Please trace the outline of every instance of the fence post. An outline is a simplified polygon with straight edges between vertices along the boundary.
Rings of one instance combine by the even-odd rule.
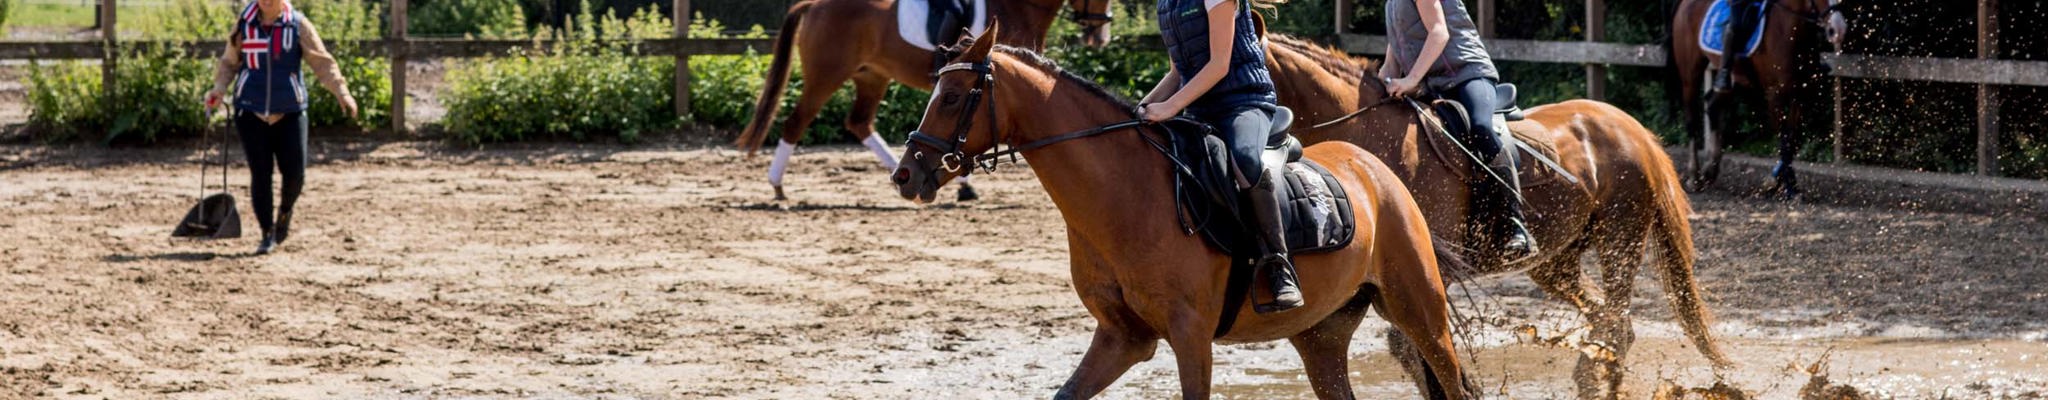
[[[390,0],[389,31],[387,37],[387,47],[390,57],[390,69],[391,90],[390,109],[391,128],[394,133],[402,134],[408,132],[406,113],[407,87],[407,54],[409,50],[407,43],[407,28],[408,24],[407,13],[407,0]]]
[[[106,107],[112,108],[115,103],[114,97],[117,93],[117,87],[116,74],[119,51],[117,44],[116,13],[116,0],[101,0],[99,6],[99,18],[97,22],[101,28],[102,74],[102,99]]]
[[[688,42],[689,36],[689,27],[692,17],[689,0],[673,0],[674,17],[673,22],[675,32],[673,36],[679,50],[675,57],[675,84],[674,99],[676,117],[681,118],[689,115],[692,107],[690,81],[692,73],[689,64],[690,55],[686,45],[681,45]]]
[[[1844,99],[1844,78],[1834,77],[1832,81],[1832,96],[1833,124],[1831,137],[1832,141],[1832,163],[1840,165],[1848,164],[1845,158],[1844,145],[1846,138]]]
[[[1586,38],[1588,42],[1600,42],[1605,40],[1605,28],[1606,6],[1604,0],[1588,0],[1586,7]],[[1587,64],[1585,68],[1587,80],[1587,97],[1592,100],[1605,101],[1606,75],[1606,66],[1602,64]]]
[[[1995,176],[2000,174],[1998,162],[1999,152],[1999,111],[2001,103],[1996,86],[1988,84],[1979,84],[1978,89],[1978,112],[1977,175]],[[1997,0],[1978,0],[1978,59],[1998,59],[1998,40],[1999,22],[1997,18]]]
[[[1482,38],[1490,39],[1495,37],[1496,31],[1495,12],[1496,14],[1496,0],[1478,0],[1478,21],[1476,21]]]

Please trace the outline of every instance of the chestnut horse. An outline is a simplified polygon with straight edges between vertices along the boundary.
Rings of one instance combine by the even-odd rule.
[[[1574,373],[1583,398],[1614,398],[1621,381],[1623,359],[1633,342],[1630,303],[1646,243],[1656,244],[1656,269],[1681,326],[1702,354],[1718,366],[1731,365],[1710,337],[1709,314],[1693,275],[1695,255],[1689,223],[1690,206],[1671,163],[1655,135],[1628,114],[1605,103],[1577,100],[1528,109],[1526,120],[1508,124],[1512,130],[1554,143],[1558,163],[1581,181],[1569,182],[1524,154],[1522,170],[1530,227],[1546,253],[1513,265],[1481,254],[1465,254],[1481,276],[1524,271],[1544,291],[1571,304],[1592,327]],[[1281,103],[1296,112],[1296,134],[1305,143],[1352,142],[1392,163],[1394,175],[1410,186],[1433,232],[1470,250],[1481,239],[1462,227],[1473,212],[1465,173],[1469,159],[1442,133],[1422,128],[1416,109],[1388,98],[1383,83],[1370,77],[1375,66],[1330,48],[1278,34],[1267,36],[1269,63]],[[1591,250],[1597,257],[1602,270],[1601,288],[1587,287],[1582,280],[1581,255]],[[1407,346],[1403,337],[1389,336],[1395,349]]]
[[[782,125],[781,141],[793,148],[836,90],[850,80],[854,82],[856,97],[845,127],[863,142],[873,135],[878,110],[890,82],[900,82],[917,89],[932,88],[933,52],[915,46],[899,37],[894,0],[805,0],[792,5],[775,40],[774,53],[767,79],[749,124],[734,143],[751,157],[763,144],[763,139],[780,106],[790,74],[792,45],[800,54],[806,87],[792,114]],[[1066,1],[1074,10],[1072,19],[1084,27],[1083,44],[1097,48],[1109,42],[1110,0],[986,0],[990,22],[998,19],[1022,28],[995,37],[1000,43],[1042,50],[1045,36],[1059,13],[1061,1]],[[777,200],[785,199],[780,173],[788,155],[780,154],[771,169],[769,179]],[[896,160],[878,148],[875,153],[884,170],[895,169]],[[972,200],[972,189],[963,182],[961,189],[962,200]]]
[[[1067,228],[1073,286],[1098,325],[1089,349],[1055,399],[1090,398],[1107,388],[1134,364],[1151,358],[1161,338],[1172,348],[1178,367],[1183,399],[1210,399],[1212,348],[1216,342],[1253,342],[1286,339],[1298,350],[1315,391],[1321,398],[1350,398],[1347,368],[1349,341],[1368,309],[1374,309],[1415,343],[1433,379],[1427,393],[1437,398],[1466,399],[1467,388],[1453,345],[1447,298],[1437,265],[1439,259],[1423,217],[1400,180],[1375,157],[1350,143],[1328,143],[1307,148],[1305,158],[1326,165],[1349,194],[1358,229],[1351,243],[1334,252],[1296,255],[1306,306],[1286,312],[1260,315],[1241,305],[1234,327],[1218,337],[1231,258],[1197,236],[1184,234],[1177,222],[1169,161],[1149,144],[1164,139],[1131,120],[1132,105],[1090,82],[1069,74],[1031,50],[994,45],[986,40],[974,42],[938,74],[935,94],[892,179],[903,197],[921,203],[933,201],[937,188],[972,167],[1007,152],[988,153],[999,144],[1021,152],[1061,213]]]
[[[1767,128],[1777,134],[1778,162],[1773,172],[1776,195],[1794,200],[1799,197],[1794,161],[1804,141],[1802,107],[1796,103],[1796,96],[1804,85],[1820,75],[1818,54],[1824,40],[1839,43],[1843,21],[1833,8],[1835,0],[1764,0],[1768,20],[1759,25],[1763,38],[1743,64],[1736,66],[1735,89],[1751,91],[1750,96],[1760,94],[1766,108]],[[1699,44],[1701,28],[1712,0],[1683,0],[1672,20],[1671,41],[1668,46],[1680,85],[1679,95],[1685,119],[1691,160],[1688,183],[1696,190],[1710,185],[1718,176],[1725,139],[1733,132],[1736,96],[1711,96],[1712,71],[1724,67],[1723,58],[1706,54]],[[1819,86],[1808,86],[1805,90],[1818,90]]]

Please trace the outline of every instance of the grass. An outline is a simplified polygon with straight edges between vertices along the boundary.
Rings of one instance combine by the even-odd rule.
[[[83,29],[94,25],[95,11],[96,5],[92,2],[82,2],[75,0],[18,2],[8,19],[8,26],[12,28],[61,28],[66,27]],[[165,7],[158,5],[117,6],[117,24],[127,30],[141,27],[134,25],[151,19],[141,17],[146,13],[153,13]]]

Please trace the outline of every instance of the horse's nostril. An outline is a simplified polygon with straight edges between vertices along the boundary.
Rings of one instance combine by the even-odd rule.
[[[895,172],[891,174],[891,179],[893,183],[899,186],[907,184],[909,181],[909,170],[906,168],[898,168]]]

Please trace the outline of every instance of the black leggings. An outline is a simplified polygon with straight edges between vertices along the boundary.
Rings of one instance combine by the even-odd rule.
[[[1502,143],[1495,133],[1493,114],[1499,106],[1495,90],[1495,81],[1487,78],[1477,78],[1458,84],[1442,94],[1446,97],[1459,103],[1465,107],[1471,126],[1460,139],[1478,156],[1488,163],[1502,150]]]
[[[307,144],[308,128],[305,112],[288,113],[274,124],[266,123],[252,112],[240,112],[235,121],[251,172],[251,199],[259,227],[266,233],[270,232],[274,223],[271,174],[274,169],[281,171],[283,186],[281,192],[282,202],[278,214],[290,214],[303,187],[307,160]]]

